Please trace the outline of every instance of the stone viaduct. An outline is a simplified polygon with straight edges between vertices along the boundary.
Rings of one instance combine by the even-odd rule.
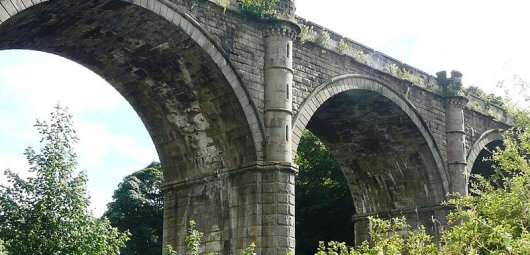
[[[258,21],[239,10],[236,0],[0,0],[0,49],[26,49],[53,53],[80,63],[104,78],[127,99],[143,121],[156,146],[165,174],[164,243],[182,249],[188,221],[194,219],[204,234],[202,252],[218,254],[237,254],[252,242],[256,242],[258,254],[284,254],[295,249],[295,231],[294,198],[297,167],[292,161],[305,128],[317,135],[336,157],[350,186],[355,208],[353,214],[356,241],[367,238],[367,215],[406,215],[413,224],[425,224],[434,234],[443,228],[448,207],[441,204],[449,192],[467,193],[467,175],[481,151],[487,144],[501,139],[501,133],[514,121],[502,109],[462,92],[461,74],[455,71],[448,77],[443,71],[434,77],[296,16],[294,0],[283,0],[278,7],[282,18],[268,22]]]

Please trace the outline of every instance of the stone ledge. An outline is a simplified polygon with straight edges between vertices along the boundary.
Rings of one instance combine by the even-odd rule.
[[[193,185],[203,183],[207,183],[212,182],[217,180],[235,175],[251,172],[262,172],[279,171],[286,172],[294,174],[298,174],[298,167],[296,164],[288,162],[257,161],[252,163],[238,167],[221,169],[213,173],[191,178],[187,178],[183,180],[162,183],[161,187],[162,191],[167,191],[171,189]]]
[[[437,205],[427,206],[415,208],[408,208],[397,210],[393,210],[385,212],[373,213],[354,214],[352,217],[353,222],[364,220],[369,217],[372,216],[378,216],[385,215],[391,217],[407,214],[417,213],[430,212],[442,210],[451,210],[455,208],[453,205],[445,205],[441,204],[443,205]]]

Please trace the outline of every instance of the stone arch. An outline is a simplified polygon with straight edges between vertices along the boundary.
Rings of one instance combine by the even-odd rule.
[[[467,156],[467,160],[466,173],[470,174],[477,159],[481,151],[487,147],[490,143],[503,140],[503,129],[491,129],[486,131],[473,143]],[[466,178],[466,183],[469,183],[469,178]]]
[[[232,167],[263,158],[264,127],[257,108],[236,68],[219,45],[207,31],[189,15],[180,11],[176,4],[164,0],[128,1],[124,0],[120,1],[98,0],[90,4],[85,11],[90,12],[92,7],[111,12],[128,11],[139,13],[143,9],[142,16],[148,12],[152,20],[155,14],[160,20],[151,22],[149,29],[158,30],[153,24],[158,24],[165,29],[174,29],[181,38],[170,38],[191,48],[187,57],[195,55],[199,61],[212,62],[205,64],[213,73],[210,78],[223,79],[218,83],[225,83],[231,88],[231,92],[210,91],[213,97],[228,93],[233,97],[239,106],[232,106],[231,110],[240,111],[245,121],[243,132],[248,132],[253,148],[243,145],[248,142],[241,142],[240,147],[254,155],[236,156],[228,160],[220,153],[230,153],[236,149],[225,144],[228,136],[244,137],[232,129],[230,134],[221,134],[224,138],[210,137],[210,143],[217,144],[219,154],[211,146],[201,145],[199,141],[190,142],[186,136],[170,129],[180,128],[176,125],[161,128],[154,122],[160,122],[160,118],[155,120],[148,117],[151,105],[137,106],[138,102],[151,95],[134,96],[135,92],[126,89],[127,84],[109,70],[102,69],[120,69],[124,63],[119,63],[120,58],[126,59],[118,54],[127,54],[130,49],[116,50],[108,54],[115,54],[114,58],[118,63],[101,67],[102,61],[94,56],[93,49],[83,50],[72,46],[73,42],[66,42],[71,48],[60,45],[69,40],[66,35],[50,43],[45,41],[49,39],[48,34],[61,34],[53,29],[67,29],[69,25],[54,20],[49,22],[56,22],[56,27],[48,26],[46,31],[37,32],[16,38],[7,32],[15,28],[28,27],[37,20],[46,25],[47,19],[30,18],[28,12],[52,15],[54,19],[61,15],[52,12],[52,5],[68,7],[66,2],[62,0],[45,1],[35,0],[7,0],[0,3],[0,30],[4,30],[0,35],[0,49],[27,49],[43,51],[63,56],[81,64],[96,72],[108,81],[128,100],[144,122],[154,141],[159,154],[164,153],[178,163],[165,164],[171,168],[182,168],[183,166],[198,165],[202,162],[216,163],[218,167],[225,167],[227,162]],[[181,150],[162,141],[163,140],[179,138],[203,151],[201,155],[191,155],[185,152],[181,155],[176,155]],[[126,40],[131,38],[114,35],[115,31],[105,31],[105,26],[95,27],[86,26],[92,29],[94,36],[111,34],[115,40]],[[161,39],[157,47],[148,50],[172,51],[171,45]],[[187,59],[175,59],[177,63],[163,62],[178,71],[188,63],[181,63]],[[177,181],[195,175],[206,174],[212,171],[198,169],[197,174],[175,176],[170,179]],[[133,75],[149,76],[142,67],[136,66]],[[187,128],[202,129],[201,119]],[[182,117],[169,114],[165,118],[175,118],[173,122]],[[144,43],[137,39],[138,42],[130,42],[129,46]],[[169,111],[162,106],[157,106],[159,111]],[[186,69],[181,79],[190,79],[186,75]],[[83,36],[90,40],[90,35],[77,36],[77,40]],[[185,162],[190,157],[194,157],[193,162]],[[193,115],[193,109],[188,109],[188,114]],[[210,116],[213,121],[221,116]],[[161,160],[164,166],[164,156],[160,156]],[[153,91],[157,84],[151,84]],[[166,91],[158,91],[157,93],[169,93]],[[206,116],[196,115],[198,119]],[[168,28],[170,23],[175,28]],[[192,68],[199,69],[203,67],[197,66]],[[202,78],[192,77],[198,81]],[[132,6],[138,6],[134,11]],[[71,7],[69,11],[76,12]],[[107,15],[106,19],[113,19]],[[216,107],[221,108],[219,102]],[[122,15],[123,19],[128,18]],[[141,18],[138,13],[137,18]]]
[[[448,177],[438,148],[434,138],[427,125],[415,108],[409,101],[405,99],[397,92],[384,83],[375,78],[366,75],[350,74],[336,77],[329,82],[321,85],[314,90],[300,106],[293,120],[293,154],[295,154],[297,149],[300,138],[310,119],[319,107],[327,100],[335,95],[348,90],[367,90],[379,93],[393,102],[401,108],[410,118],[414,122],[428,144],[434,157],[441,178],[442,178],[445,191],[449,191],[448,181]]]
[[[423,224],[431,228],[434,233],[436,229],[432,222],[431,217],[443,220],[436,211],[442,209],[440,205],[448,191],[448,176],[435,141],[428,127],[412,104],[393,89],[378,79],[363,75],[351,74],[337,77],[315,89],[300,106],[293,122],[293,153],[296,152],[300,138],[306,128],[318,136],[338,161],[350,187],[355,209],[354,213],[355,242],[367,239],[367,216],[378,215],[382,217],[404,215],[418,224]]]

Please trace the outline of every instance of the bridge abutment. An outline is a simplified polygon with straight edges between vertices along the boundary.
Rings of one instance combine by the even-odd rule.
[[[171,244],[179,254],[185,254],[185,239],[188,234],[190,220],[197,222],[196,228],[204,234],[200,253],[229,254],[241,254],[242,250],[252,243],[257,244],[256,253],[261,254],[285,254],[289,251],[294,251],[295,244],[294,197],[294,180],[297,169],[294,165],[287,163],[255,162],[249,165],[235,169],[227,169],[213,175],[203,176],[167,185],[163,188],[165,194],[164,213],[164,238],[167,244]]]

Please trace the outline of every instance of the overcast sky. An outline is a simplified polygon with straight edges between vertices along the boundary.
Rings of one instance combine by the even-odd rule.
[[[528,62],[530,58],[530,24],[529,5],[525,1],[449,0],[442,1],[410,0],[405,1],[297,0],[298,15],[434,75],[436,71],[457,69],[464,74],[464,84],[476,85],[493,92],[496,82],[504,80],[509,82],[514,73],[530,81],[530,70]],[[101,215],[105,209],[105,205],[111,200],[112,192],[124,176],[145,166],[157,158],[156,152],[144,126],[128,103],[107,83],[89,70],[68,60],[49,54],[25,51],[0,51],[0,170],[7,168],[24,172],[27,167],[22,154],[26,146],[35,144],[37,137],[33,124],[36,118],[45,119],[58,101],[71,109],[81,140],[78,149],[80,168],[88,171],[89,189],[96,215]],[[5,181],[4,176],[0,174],[0,182]]]

